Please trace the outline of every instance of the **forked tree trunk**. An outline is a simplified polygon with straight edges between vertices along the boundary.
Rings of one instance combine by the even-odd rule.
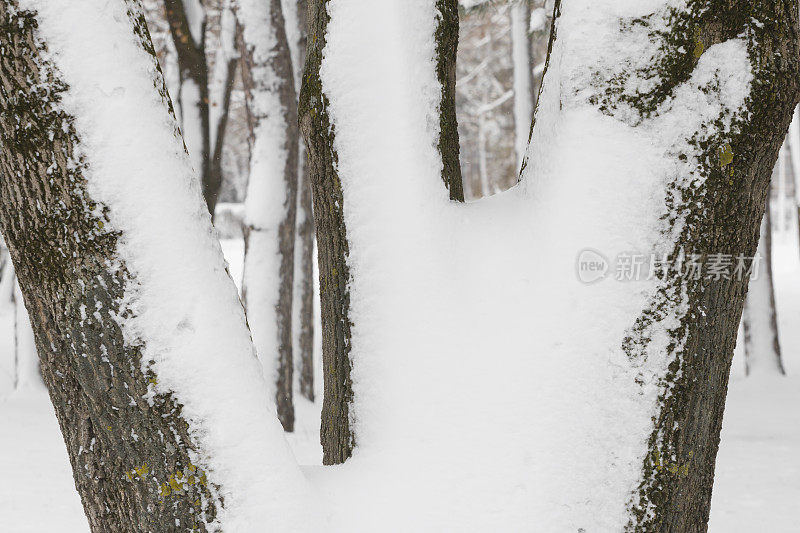
[[[620,363],[631,386],[648,392],[640,397],[653,414],[648,436],[621,460],[641,464],[638,480],[632,482],[624,521],[629,532],[701,532],[706,530],[730,365],[748,281],[746,276],[689,277],[677,268],[677,261],[689,253],[706,259],[715,254],[751,257],[755,255],[770,175],[798,98],[798,67],[797,2],[704,0],[681,5],[666,1],[635,18],[625,1],[601,11],[590,10],[589,2],[576,1],[555,6],[554,32],[563,24],[572,30],[551,40],[552,57],[558,66],[551,82],[545,76],[542,100],[549,126],[562,132],[561,123],[577,111],[593,117],[602,113],[629,140],[631,131],[659,142],[658,168],[649,178],[666,194],[659,236],[647,244],[672,258],[670,269],[657,273],[652,293],[638,316],[621,329]],[[353,123],[331,124],[330,105],[319,74],[328,21],[325,0],[313,3],[308,60],[301,104],[302,129],[309,145],[316,210],[322,292],[325,392],[322,436],[326,462],[341,462],[350,455],[354,441],[351,425],[351,319],[348,260],[348,231],[342,207],[345,196],[337,172],[333,133],[353,136]],[[534,132],[535,169],[552,167]],[[578,22],[596,24],[600,33],[583,36],[575,26]],[[535,195],[537,175],[523,176],[523,190]],[[611,55],[597,44],[620,41]],[[615,473],[620,457],[615,456],[607,471]],[[691,116],[680,113],[686,106],[698,106]],[[348,146],[347,163],[352,164],[354,146]],[[335,24],[343,40],[344,20]],[[620,151],[620,155],[636,159],[640,154]],[[353,188],[359,181],[343,174]],[[603,162],[622,167],[623,163],[613,160]],[[344,94],[341,86],[327,89]]]
[[[257,351],[270,381],[274,384],[279,419],[287,432],[294,430],[292,319],[295,232],[297,199],[298,134],[296,97],[291,59],[280,0],[240,0],[236,14],[240,25],[240,47],[243,63],[242,71],[252,138],[250,174],[245,205],[245,262],[243,284],[243,295]]]
[[[770,206],[768,198],[764,216],[761,225],[758,247],[758,264],[754,266],[754,275],[750,282],[743,313],[746,365],[746,375],[785,375],[782,359],[779,339],[772,264],[772,230]]]
[[[200,194],[200,185],[185,153],[138,0],[126,0],[67,3],[43,0],[34,4],[38,12],[21,9],[17,0],[1,0],[0,5],[0,198],[0,228],[7,241],[33,327],[43,374],[64,438],[78,489],[92,532],[249,530],[255,524],[297,522],[291,503],[279,503],[280,513],[262,491],[264,478],[283,479],[279,500],[298,475],[282,440],[280,428],[269,409],[243,313]]]

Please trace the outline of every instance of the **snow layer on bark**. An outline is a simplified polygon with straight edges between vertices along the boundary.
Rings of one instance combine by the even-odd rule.
[[[641,27],[620,34],[620,17],[643,16],[678,2],[631,0],[600,3],[590,0],[566,1],[545,84],[523,185],[472,205],[450,203],[439,176],[441,165],[436,149],[439,89],[434,72],[434,0],[329,0],[329,36],[320,73],[330,105],[350,245],[352,345],[356,447],[353,458],[340,468],[320,473],[320,481],[329,494],[334,524],[342,531],[386,530],[386,516],[392,516],[390,531],[436,530],[473,531],[619,531],[627,523],[626,504],[638,481],[659,393],[658,380],[668,368],[668,328],[676,326],[686,307],[678,304],[667,319],[654,327],[646,361],[631,363],[621,343],[655,290],[655,281],[581,283],[576,276],[576,259],[581,249],[594,248],[611,261],[620,253],[661,253],[671,250],[676,232],[664,236],[666,186],[679,180],[701,179],[674,154],[692,151],[683,138],[723,111],[728,121],[743,104],[752,80],[745,43],[735,40],[707,48],[693,74],[659,110],[657,118],[635,125],[633,110],[621,110],[616,117],[605,116],[586,102],[595,82],[627,65],[631,69],[648,65],[658,50]],[[632,77],[626,91],[647,91],[657,80]],[[706,94],[700,87],[719,81],[719,93]],[[398,502],[414,512],[397,513]]]
[[[38,10],[39,35],[48,45],[52,57],[70,88],[62,100],[65,110],[75,118],[75,126],[82,142],[81,151],[89,166],[86,177],[91,196],[109,207],[112,230],[121,231],[118,255],[138,283],[127,288],[124,304],[135,312],[133,318],[118,318],[129,343],[143,343],[143,364],[153,369],[159,379],[154,391],[173,392],[182,409],[199,452],[195,462],[209,472],[209,478],[219,485],[226,506],[217,519],[224,531],[295,530],[305,506],[306,485],[285,442],[255,356],[243,312],[200,193],[200,185],[165,105],[153,88],[154,62],[137,42],[123,1],[91,0],[65,3],[59,0],[22,0],[22,7]]]

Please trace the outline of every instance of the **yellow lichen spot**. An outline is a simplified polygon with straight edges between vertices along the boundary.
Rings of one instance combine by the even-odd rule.
[[[104,227],[104,223],[102,221],[98,221],[98,227],[99,229],[103,229]]]
[[[696,43],[695,47],[693,52],[695,59],[699,59],[702,55],[704,51],[704,45],[702,41],[700,40],[699,39]]]
[[[136,469],[136,473],[140,476],[144,476],[149,473],[149,468],[146,462],[143,465]]]
[[[726,144],[719,149],[720,166],[723,168],[729,165],[733,162],[734,156],[733,150],[730,144]]]
[[[201,505],[201,502],[198,498],[196,501],[195,499],[194,505],[198,507],[202,506]]]
[[[190,485],[194,485],[195,483],[195,476],[190,474],[187,479],[188,484]]]
[[[171,489],[167,483],[162,483],[160,486],[160,491],[159,496],[163,498],[170,495],[172,491],[171,490]]]
[[[196,471],[196,467],[192,464],[190,463],[187,468],[187,469],[190,473],[194,473]]]
[[[107,426],[107,430],[110,431],[112,431],[112,426],[108,425],[110,426]]]

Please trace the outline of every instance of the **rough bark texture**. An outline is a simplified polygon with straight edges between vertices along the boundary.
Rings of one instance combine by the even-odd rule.
[[[10,250],[34,330],[42,371],[66,444],[76,483],[92,531],[107,533],[157,531],[205,531],[204,523],[213,519],[222,503],[212,495],[210,479],[191,462],[192,441],[180,406],[171,395],[160,395],[147,402],[148,382],[157,377],[141,373],[142,346],[126,343],[115,316],[131,314],[121,301],[126,286],[136,283],[117,254],[117,241],[125,236],[109,230],[107,208],[90,198],[85,181],[86,164],[81,155],[81,142],[73,125],[74,119],[61,109],[60,102],[66,86],[46,53],[47,44],[38,40],[35,14],[19,10],[16,0],[0,0],[0,176],[0,227]],[[132,36],[156,59],[138,1],[127,1]],[[166,92],[160,75],[154,82],[167,103]],[[96,313],[82,316],[81,309],[96,309]]]
[[[183,0],[164,0],[165,12],[177,54],[179,74],[179,82],[182,88],[185,80],[190,80],[196,85],[199,92],[198,102],[184,102],[181,94],[175,96],[180,108],[185,111],[181,113],[185,128],[186,106],[197,105],[201,124],[200,134],[202,139],[201,154],[193,156],[202,161],[201,168],[194,169],[201,174],[204,196],[213,218],[221,181],[221,165],[219,174],[213,175],[210,143],[209,84],[209,73],[206,56],[205,22],[203,22],[199,43],[191,31]],[[197,146],[190,149],[196,150]]]
[[[449,191],[451,200],[464,201],[463,184],[459,157],[460,151],[456,110],[456,63],[459,33],[458,0],[437,0],[437,6],[439,13],[439,19],[436,31],[437,76],[442,88],[440,108],[440,132],[438,148],[443,162],[442,178]]]
[[[254,54],[254,44],[247,42],[243,31],[239,31],[242,62],[242,75],[253,142],[260,133],[260,123],[270,120],[278,120],[285,131],[283,176],[250,176],[250,180],[265,180],[282,179],[285,192],[282,218],[277,229],[278,248],[280,260],[279,277],[279,293],[275,311],[278,339],[276,398],[278,416],[285,430],[292,432],[294,428],[292,324],[295,231],[297,199],[298,133],[297,104],[292,65],[280,0],[265,0],[264,7],[275,35],[275,44],[270,54]],[[249,223],[245,228],[245,258],[255,233],[263,233],[271,238],[275,228],[261,227]],[[258,102],[265,94],[277,92],[280,102],[280,109],[264,109]],[[243,296],[248,306],[248,288],[245,281]],[[242,26],[247,23],[238,12],[239,22]],[[273,358],[274,354],[258,354],[262,357]],[[246,260],[246,268],[252,267]],[[254,329],[258,326],[251,324]]]
[[[751,280],[743,315],[743,320],[745,343],[746,369],[747,375],[764,372],[769,375],[785,375],[785,370],[783,366],[779,339],[772,264],[772,229],[769,194],[760,232],[758,251],[760,258],[756,279]]]
[[[693,161],[695,174],[705,179],[674,183],[668,191],[668,226],[682,228],[671,256],[679,258],[681,251],[707,259],[711,254],[754,257],[771,173],[798,99],[798,6],[796,0],[733,2],[726,0],[696,0],[681,8],[668,8],[641,19],[621,21],[621,25],[634,24],[652,28],[651,39],[662,44],[657,59],[641,73],[620,67],[620,76],[604,84],[592,101],[604,112],[636,126],[637,121],[658,115],[662,104],[678,85],[689,78],[703,52],[713,45],[740,37],[746,42],[754,79],[744,113],[735,115],[729,133],[720,128],[723,118],[703,125],[701,131],[686,131],[686,140],[694,150],[688,154],[674,154],[678,160]],[[629,532],[706,532],[720,432],[732,356],[748,283],[747,277],[689,279],[672,270],[660,278],[658,292],[629,332],[623,346],[633,363],[647,357],[653,335],[665,325],[661,322],[683,304],[689,305],[678,326],[670,327],[671,344],[666,348],[672,364],[660,383],[661,391],[640,483],[629,504],[630,515]],[[659,81],[644,94],[623,90],[629,78],[638,76]],[[716,88],[709,86],[703,88],[712,95]],[[659,22],[666,21],[666,30]]]
[[[308,12],[308,43],[304,76],[300,99],[300,124],[309,158],[309,174],[313,194],[314,214],[317,237],[322,326],[324,389],[321,428],[324,464],[343,463],[351,454],[356,440],[351,428],[350,411],[352,396],[350,345],[351,335],[349,282],[350,276],[347,260],[349,251],[343,212],[344,199],[336,169],[337,156],[333,146],[335,133],[328,114],[328,101],[322,90],[320,71],[328,21],[327,0],[310,0]]]
[[[299,278],[296,283],[300,293],[299,332],[298,339],[300,370],[299,384],[301,394],[310,401],[314,401],[314,285],[313,278],[314,228],[314,218],[312,206],[312,192],[308,165],[304,144],[301,148],[301,155],[298,172],[298,241],[300,248]],[[307,0],[298,0],[297,11],[299,34],[297,70],[302,74],[307,44]]]

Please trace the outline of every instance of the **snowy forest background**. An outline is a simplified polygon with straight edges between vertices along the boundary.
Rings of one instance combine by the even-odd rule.
[[[800,497],[800,228],[800,124],[796,117],[773,174],[770,199],[771,225],[765,229],[772,238],[771,249],[762,244],[761,251],[771,260],[772,286],[757,286],[759,302],[749,302],[745,313],[755,325],[747,338],[742,327],[737,346],[719,453],[710,524],[712,532],[797,531],[800,520],[796,504]],[[239,60],[226,0],[145,1],[148,24],[190,153],[195,157],[204,136],[208,138],[211,159],[220,164],[221,181],[215,209],[215,222],[231,274],[241,291],[244,267],[246,214],[251,146],[246,94],[240,70],[228,67]],[[498,0],[462,0],[456,100],[465,195],[468,202],[503,191],[517,183],[521,157],[544,69],[551,22],[552,1],[531,0],[529,5]],[[0,530],[12,532],[88,531],[61,437],[41,378],[32,334],[7,251],[3,247],[0,283]],[[311,309],[302,306],[304,269],[313,272],[314,294],[318,293],[316,268],[302,252],[302,231],[298,230],[295,252],[294,328],[293,430],[286,435],[300,464],[321,465],[319,425],[322,392],[319,305],[316,295]],[[201,92],[182,74],[180,46],[186,46],[186,31],[202,38],[201,60],[206,64],[207,87]],[[780,358],[782,369],[760,373],[748,372],[750,359]],[[190,112],[197,98],[208,98],[209,116],[207,132]],[[170,19],[165,10],[183,6],[188,27],[170,30]],[[301,191],[298,195],[298,229],[305,219]],[[297,14],[298,2],[283,0],[285,12]],[[286,29],[296,55],[301,36]],[[520,73],[529,75],[528,82],[520,84]],[[218,159],[212,155],[220,137]]]

